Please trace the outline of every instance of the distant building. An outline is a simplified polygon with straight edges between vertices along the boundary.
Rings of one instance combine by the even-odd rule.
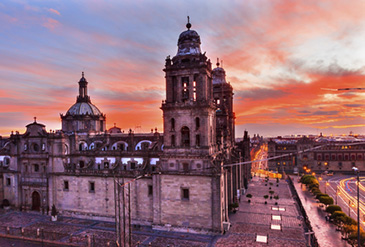
[[[362,171],[365,167],[365,161],[364,157],[365,153],[365,144],[363,140],[352,137],[348,138],[326,138],[321,136],[316,138],[314,137],[309,138],[305,137],[297,138],[283,138],[271,139],[268,143],[268,157],[270,160],[268,162],[269,170],[290,173],[292,173],[296,171],[303,172],[304,168],[308,168],[312,171],[318,173],[329,171],[344,173],[348,173],[352,172],[352,167],[356,166]],[[276,156],[283,156],[275,159],[270,159]]]
[[[246,131],[241,143],[235,143],[234,136],[233,88],[225,79],[225,71],[218,65],[212,70],[210,60],[200,51],[200,37],[196,31],[190,29],[191,25],[187,23],[187,30],[181,33],[178,42],[178,52],[173,58],[167,57],[165,66],[166,90],[166,99],[162,104],[164,132],[160,134],[156,129],[148,133],[138,134],[130,130],[126,133],[116,126],[106,131],[106,116],[92,103],[87,91],[88,83],[83,73],[79,83],[79,94],[75,102],[65,114],[61,114],[62,130],[47,132],[45,126],[35,121],[27,125],[25,134],[14,133],[8,138],[0,138],[0,199],[8,199],[12,206],[25,210],[48,212],[53,204],[62,215],[113,221],[115,216],[114,179],[124,182],[143,176],[133,182],[131,188],[132,218],[133,224],[149,225],[156,229],[166,229],[170,227],[184,231],[223,232],[224,222],[228,222],[228,206],[239,198],[237,192],[247,187],[251,174],[249,165],[222,167],[225,165],[250,160],[250,140]]]

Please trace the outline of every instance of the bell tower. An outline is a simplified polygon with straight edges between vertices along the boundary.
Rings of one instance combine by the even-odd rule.
[[[160,229],[167,225],[184,229],[188,228],[198,230],[217,232],[222,232],[223,221],[227,221],[227,209],[225,201],[225,191],[223,170],[219,161],[216,144],[216,107],[213,96],[212,67],[210,60],[201,52],[200,43],[200,37],[197,32],[191,29],[191,25],[188,18],[187,29],[181,33],[178,40],[178,53],[171,59],[169,55],[165,60],[166,98],[162,103],[164,130],[164,147],[157,173],[154,177],[154,184],[157,188],[154,192],[154,226]]]
[[[200,44],[200,37],[196,31],[190,29],[192,24],[186,24],[187,30],[181,33],[179,37],[177,54],[171,60],[168,55],[164,69],[166,81],[166,99],[163,103],[161,108],[163,112],[164,126],[164,149],[165,153],[174,154],[180,153],[185,155],[212,155],[215,151],[215,145],[216,141],[215,132],[216,127],[215,112],[215,108],[213,96],[213,90],[211,72],[212,74],[211,62],[205,55],[201,53]],[[193,163],[189,168],[190,171],[194,167]],[[166,169],[166,166],[161,169]]]

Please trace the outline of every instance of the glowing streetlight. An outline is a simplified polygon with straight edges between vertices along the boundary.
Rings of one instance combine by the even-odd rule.
[[[326,180],[325,187],[325,194],[327,194],[327,187],[329,184]]]

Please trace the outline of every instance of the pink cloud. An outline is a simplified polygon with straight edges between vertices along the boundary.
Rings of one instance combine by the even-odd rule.
[[[61,15],[60,12],[54,9],[50,8],[49,10],[48,8],[48,11],[55,14],[60,16]]]
[[[44,21],[43,26],[50,30],[54,30],[56,27],[60,25],[60,22],[52,18],[46,18],[45,23]]]

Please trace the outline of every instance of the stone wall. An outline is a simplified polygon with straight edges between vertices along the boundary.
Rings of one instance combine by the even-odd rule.
[[[64,215],[86,218],[100,219],[114,221],[115,213],[114,186],[114,177],[90,176],[73,176],[61,175],[54,178],[57,198],[53,198],[57,209]],[[152,221],[152,211],[153,199],[152,195],[148,195],[148,185],[152,185],[152,178],[144,178],[131,182],[131,201],[132,219],[134,223],[139,224],[150,225]],[[64,181],[68,181],[69,188],[67,191],[64,187]],[[92,192],[90,183],[94,183],[94,190]],[[119,183],[123,183],[123,179],[119,177]],[[126,178],[124,182],[130,181],[130,178]]]
[[[213,218],[213,214],[216,210],[220,211],[219,207],[220,203],[218,202],[217,208],[213,208],[213,203],[214,199],[213,194],[213,187],[215,193],[219,194],[219,187],[217,188],[213,177],[173,175],[159,175],[155,181],[155,186],[159,189],[156,193],[157,200],[159,199],[159,205],[156,205],[155,212],[154,224],[161,225],[170,225],[173,227],[180,226],[192,228],[198,228],[212,231],[214,227]],[[182,189],[189,189],[189,199],[184,199],[182,193]],[[219,185],[219,178],[218,180],[218,187]],[[219,223],[221,221],[217,219]]]

